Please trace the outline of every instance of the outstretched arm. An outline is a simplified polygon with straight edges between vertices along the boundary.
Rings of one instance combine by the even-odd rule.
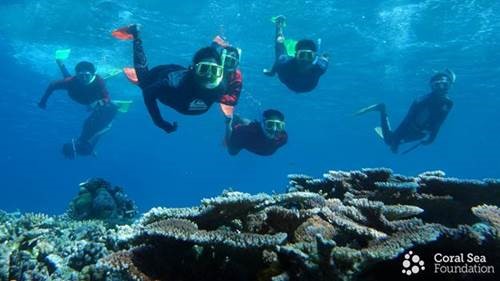
[[[49,98],[55,90],[66,89],[66,87],[68,82],[65,78],[65,80],[60,80],[51,82],[47,88],[38,105],[39,105],[40,108],[45,109],[46,107],[47,102]]]
[[[148,87],[143,92],[143,96],[145,104],[150,115],[155,125],[164,130],[165,132],[170,133],[174,132],[177,128],[177,124],[175,122],[172,124],[164,120],[159,109],[157,101],[157,91],[155,91],[155,87]]]

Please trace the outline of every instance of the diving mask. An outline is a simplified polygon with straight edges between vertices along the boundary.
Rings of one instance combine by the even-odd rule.
[[[304,61],[312,62],[315,58],[316,54],[314,51],[310,50],[298,50],[296,53],[295,57],[299,60]]]
[[[87,85],[92,83],[96,78],[96,77],[95,73],[90,72],[86,72],[82,71],[77,73],[76,76],[83,84]]]
[[[285,130],[285,122],[278,120],[265,120],[264,122],[265,130],[269,132],[281,132]]]

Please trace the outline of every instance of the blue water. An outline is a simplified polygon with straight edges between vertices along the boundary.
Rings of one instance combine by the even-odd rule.
[[[353,169],[382,166],[389,167],[400,173],[413,175],[426,170],[442,169],[450,176],[466,178],[500,177],[500,90],[500,32],[500,2],[487,0],[365,1],[194,1],[82,1],[65,1],[1,0],[0,5],[0,121],[3,130],[0,139],[0,170],[1,180],[0,209],[62,213],[68,202],[78,191],[78,183],[96,175],[123,187],[144,211],[154,206],[183,206],[197,204],[201,198],[218,195],[226,187],[248,192],[284,191],[287,183],[286,174],[303,173],[319,176],[330,169]],[[262,109],[279,108],[286,114],[290,143],[271,157],[260,157],[244,152],[235,157],[228,156],[222,144],[224,128],[222,115],[215,106],[208,114],[195,117],[182,116],[164,107],[164,117],[180,122],[177,133],[167,135],[153,125],[142,102],[139,90],[120,76],[108,80],[108,87],[114,99],[131,99],[135,102],[129,113],[118,116],[111,131],[98,146],[98,157],[66,161],[60,153],[61,144],[79,134],[82,123],[88,113],[70,100],[64,92],[54,93],[45,112],[35,106],[49,81],[61,78],[52,57],[57,48],[72,48],[72,55],[66,64],[72,65],[83,59],[94,61],[100,71],[131,64],[131,43],[115,41],[109,34],[113,28],[136,22],[142,24],[145,46],[151,65],[170,63],[188,64],[193,53],[200,47],[208,44],[215,35],[222,33],[234,44],[243,49],[242,64],[245,88],[237,111],[244,116],[257,119]],[[428,78],[433,72],[447,67],[456,71],[458,79],[450,94],[455,106],[434,144],[405,155],[393,155],[373,132],[379,121],[376,114],[355,118],[349,115],[360,107],[383,101],[387,103],[394,126],[402,119],[413,99],[428,92]],[[277,13],[288,16],[287,36],[291,38],[322,38],[322,49],[331,55],[331,66],[315,91],[304,95],[293,94],[275,79],[264,77],[260,71],[272,63],[274,27],[269,18]]]

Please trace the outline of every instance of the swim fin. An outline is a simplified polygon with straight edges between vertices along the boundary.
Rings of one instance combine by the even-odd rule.
[[[282,27],[286,27],[286,17],[282,15],[277,15],[279,16],[274,16],[271,18],[271,22],[279,24],[281,24]]]
[[[220,46],[225,48],[229,46],[229,43],[221,36],[217,35],[213,40],[213,42],[219,45]]]
[[[132,83],[137,85],[138,83],[138,78],[136,72],[134,68],[123,68],[123,72],[126,76],[128,80]]]
[[[284,42],[284,46],[285,44],[286,51],[288,55],[294,57],[296,52],[296,45],[298,41],[297,40],[289,39],[285,39]]]
[[[112,36],[120,40],[131,40],[135,37],[130,33],[129,32],[129,26],[125,26],[112,31]]]
[[[220,106],[221,110],[226,117],[231,118],[233,117],[234,110],[234,106],[224,105],[226,104],[220,103]]]
[[[374,128],[375,133],[383,140],[384,140],[384,138],[383,131],[381,127],[378,127]]]
[[[123,70],[116,68],[112,68],[114,69],[111,69],[104,73],[102,73],[102,78],[104,79],[108,79],[117,75],[123,72],[121,71]]]
[[[133,102],[134,101],[128,100],[113,100],[112,102],[118,107],[118,111],[122,113],[126,113],[128,112],[130,107]]]
[[[358,116],[371,112],[377,111],[381,111],[382,107],[382,104],[375,104],[361,109],[354,113],[353,116]]]
[[[69,56],[71,52],[71,49],[59,49],[61,50],[56,50],[55,55],[55,59],[58,60],[66,60]]]

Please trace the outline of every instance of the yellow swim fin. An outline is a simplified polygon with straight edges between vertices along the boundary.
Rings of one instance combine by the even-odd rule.
[[[133,102],[134,101],[128,100],[113,100],[112,102],[118,107],[118,111],[122,113],[126,113],[129,111],[130,107]]]

